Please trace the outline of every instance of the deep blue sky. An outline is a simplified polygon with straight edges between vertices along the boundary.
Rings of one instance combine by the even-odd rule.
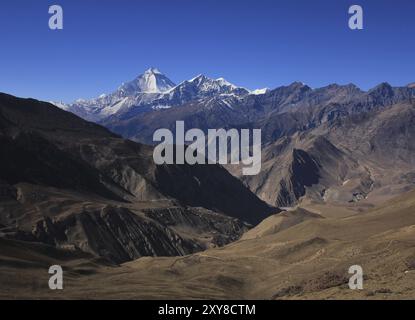
[[[385,80],[394,85],[404,85],[415,81],[415,1],[411,0],[172,0],[135,1],[131,0],[1,0],[0,5],[0,91],[26,97],[69,102],[79,97],[88,98],[113,91],[123,82],[131,80],[150,66],[156,66],[176,83],[202,73],[212,77],[224,77],[231,82],[252,89],[266,87],[272,88],[300,80],[315,88],[332,83],[354,83],[366,90]],[[365,31],[353,31],[348,28],[348,7],[353,4],[361,4],[364,10]],[[64,31],[51,31],[48,27],[48,7],[53,4],[60,4],[64,11]]]

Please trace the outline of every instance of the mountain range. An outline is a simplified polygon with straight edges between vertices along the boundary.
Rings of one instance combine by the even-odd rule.
[[[296,205],[303,197],[320,202],[339,202],[348,204],[387,194],[393,195],[409,189],[414,185],[414,115],[415,89],[412,84],[405,87],[393,87],[387,83],[382,83],[366,92],[353,84],[342,85],[334,84],[314,89],[301,82],[295,82],[289,85],[270,89],[251,91],[231,84],[222,78],[214,80],[202,75],[175,85],[156,69],[151,68],[131,82],[124,85],[114,93],[100,98],[63,107],[87,119],[92,119],[125,138],[151,145],[153,134],[158,128],[167,128],[174,132],[176,120],[184,121],[186,129],[199,128],[206,132],[212,128],[258,128],[262,130],[263,167],[260,174],[252,177],[240,176],[241,169],[227,165],[228,170],[240,179],[259,197],[273,206],[283,207]]]
[[[103,94],[97,98],[90,100],[80,99],[70,104],[54,103],[66,111],[70,111],[87,120],[96,121],[104,121],[109,118],[114,117],[131,117],[139,113],[162,109],[168,109],[175,106],[179,106],[190,101],[207,99],[221,95],[226,101],[226,97],[237,97],[249,94],[249,91],[243,88],[237,87],[222,78],[216,79],[210,79],[203,75],[199,75],[192,79],[176,85],[156,68],[150,68],[133,80],[122,84],[117,90],[110,94]]]

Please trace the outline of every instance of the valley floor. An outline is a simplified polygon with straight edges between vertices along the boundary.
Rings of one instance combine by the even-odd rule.
[[[146,257],[116,266],[106,264],[101,260],[93,259],[87,254],[75,254],[43,245],[11,240],[0,239],[0,298],[7,299],[185,299],[415,299],[415,192],[410,192],[367,211],[336,215],[327,213],[337,209],[332,207],[327,210],[296,208],[271,217],[246,233],[240,240],[221,248],[216,248],[181,257],[155,258]],[[64,290],[53,291],[48,288],[48,267],[53,264],[61,264],[64,270]],[[351,290],[348,286],[349,277],[348,270],[351,265],[360,265],[364,272],[364,290]]]

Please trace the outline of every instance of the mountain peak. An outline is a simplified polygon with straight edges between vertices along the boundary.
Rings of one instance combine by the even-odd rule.
[[[144,74],[161,74],[159,75],[163,74],[159,71],[159,69],[152,67],[151,67],[145,71]]]
[[[225,79],[222,77],[219,78],[215,80],[220,84],[220,85],[234,87],[232,88],[236,88],[237,87],[233,84],[229,82]]]
[[[195,77],[188,81],[188,82],[197,84],[198,85],[205,85],[205,84],[209,87],[213,86],[218,87],[228,87],[234,89],[235,89],[239,88],[222,77],[216,79],[210,78],[202,74],[200,74]]]
[[[389,83],[385,82],[384,82],[369,90],[369,94],[377,94],[385,96],[389,96],[393,95],[393,88]]]
[[[132,95],[136,93],[162,93],[167,91],[176,85],[156,68],[152,67],[147,69],[143,74],[139,76],[134,80],[130,82],[123,84],[120,89],[124,95]]]
[[[296,81],[288,85],[288,88],[295,89],[301,89],[306,88],[304,89],[309,89],[309,88],[305,83],[298,81]]]
[[[189,82],[198,82],[203,81],[208,79],[205,75],[201,74],[200,74],[195,77],[189,80]]]
[[[387,82],[383,82],[381,83],[372,89],[373,90],[381,89],[386,88],[392,88],[392,86]]]

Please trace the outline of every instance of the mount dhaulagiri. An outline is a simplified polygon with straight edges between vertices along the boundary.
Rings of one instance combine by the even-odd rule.
[[[249,91],[243,88],[235,86],[222,78],[216,79],[211,79],[203,75],[200,75],[192,79],[176,85],[156,68],[150,68],[133,80],[122,84],[117,90],[110,94],[103,94],[97,98],[89,100],[79,99],[71,104],[53,103],[63,109],[72,112],[85,119],[97,122],[105,122],[109,119],[128,119],[140,114],[157,110],[163,110],[182,105],[192,101],[209,99],[218,96],[225,98],[236,97],[247,95]]]

